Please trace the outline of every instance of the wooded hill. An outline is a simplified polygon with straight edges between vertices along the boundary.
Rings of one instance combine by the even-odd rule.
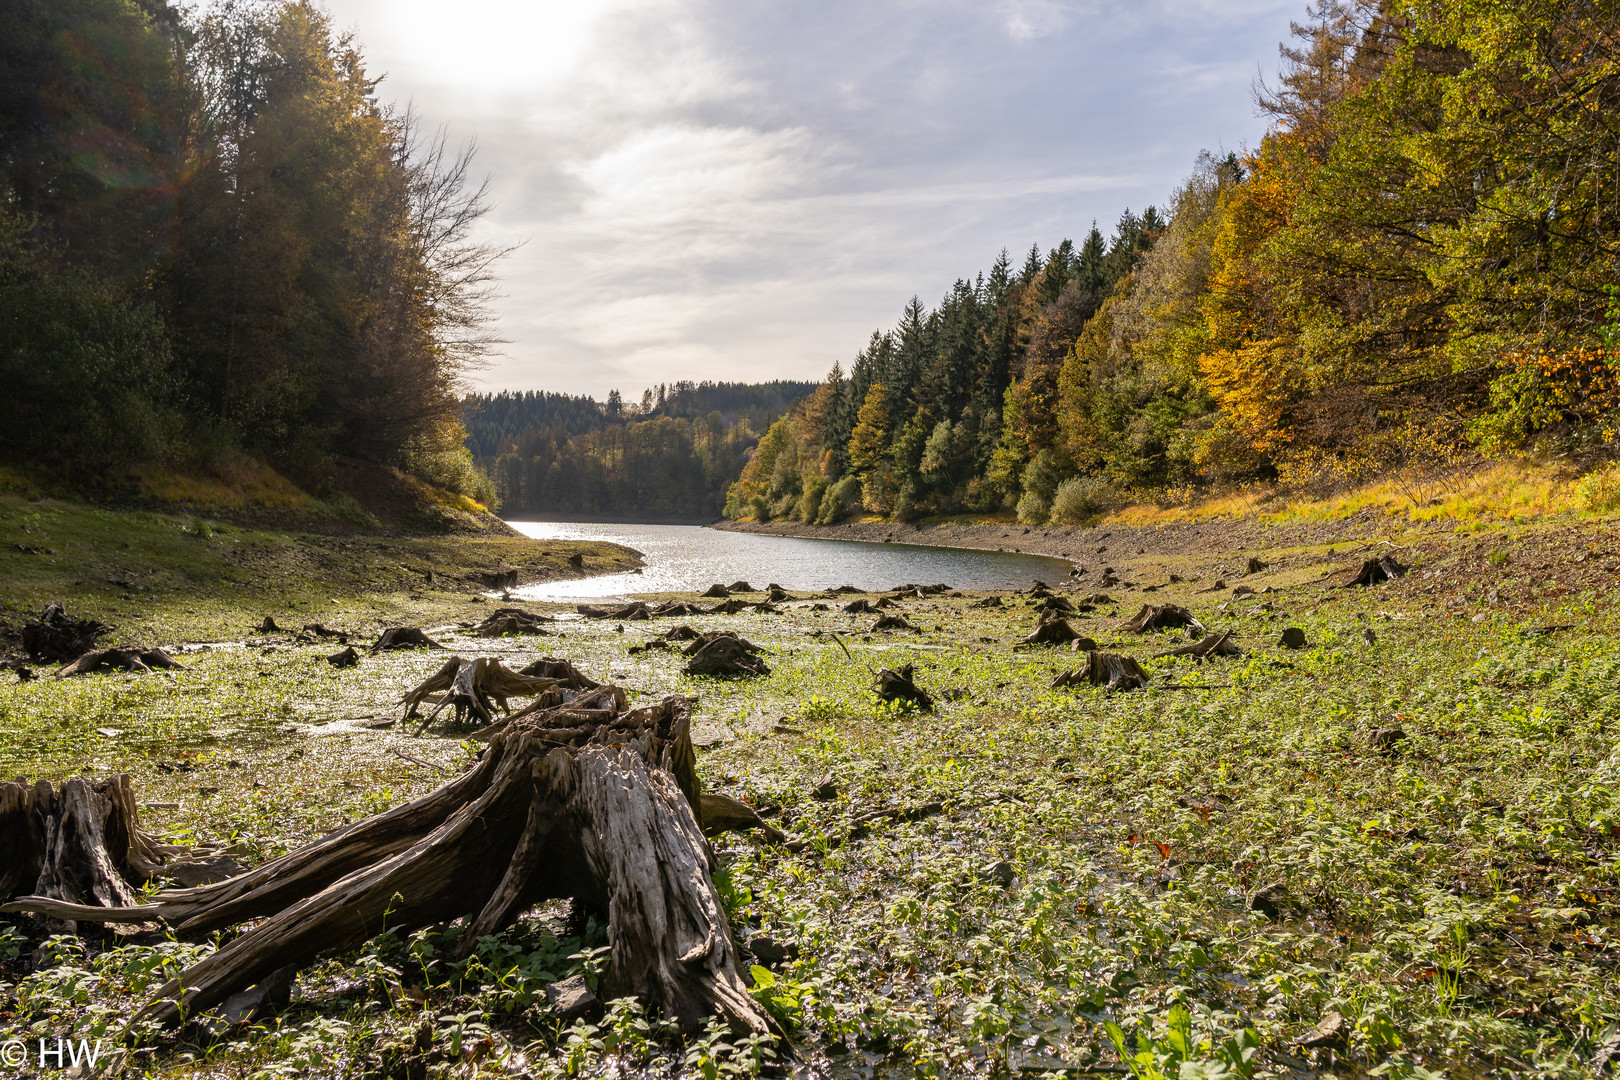
[[[1124,214],[1108,242],[1094,227],[1078,248],[1068,241],[958,282],[933,310],[917,301],[767,434],[727,500],[728,515],[830,522],[858,508],[903,519],[923,514],[1014,509],[1025,523],[1085,521],[1129,497],[1178,497],[1199,486],[1264,479],[1313,490],[1397,474],[1425,474],[1536,445],[1589,454],[1612,450],[1620,399],[1620,127],[1620,29],[1612,6],[1489,0],[1442,4],[1321,0],[1284,50],[1282,75],[1257,95],[1273,124],[1252,154],[1201,158],[1164,213]]]
[[[469,239],[485,203],[466,154],[420,132],[411,115],[380,100],[357,43],[336,34],[322,8],[310,2],[225,0],[188,13],[166,0],[10,0],[0,8],[0,385],[0,461],[82,489],[133,463],[221,466],[245,450],[318,492],[339,474],[340,459],[364,459],[479,498],[490,494],[460,443],[458,379],[466,363],[486,349],[487,290],[499,251]]]
[[[727,491],[743,469],[762,432],[815,387],[815,383],[783,381],[758,384],[681,382],[646,389],[638,403],[626,403],[616,390],[601,404],[592,398],[540,392],[488,394],[468,397],[462,405],[469,445],[477,464],[490,474],[504,515],[552,515],[641,519],[706,520],[720,516]]]

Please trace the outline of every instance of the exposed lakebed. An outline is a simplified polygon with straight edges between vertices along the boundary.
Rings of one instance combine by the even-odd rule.
[[[512,527],[537,540],[602,540],[624,545],[643,554],[647,563],[643,572],[541,583],[513,591],[517,598],[534,601],[619,597],[643,593],[700,591],[717,582],[727,584],[742,578],[759,587],[772,582],[791,590],[822,589],[844,584],[880,591],[903,583],[944,583],[959,589],[1024,589],[1036,578],[1055,583],[1069,575],[1068,561],[1043,556],[915,545],[782,537],[730,532],[689,525],[631,524],[590,524],[512,521]]]

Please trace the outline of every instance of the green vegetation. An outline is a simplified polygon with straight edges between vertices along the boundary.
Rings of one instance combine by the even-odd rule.
[[[51,501],[29,501],[0,495],[0,648],[13,645],[9,635],[50,601],[66,600],[74,614],[93,614],[116,627],[111,640],[149,644],[177,640],[238,640],[270,612],[285,613],[302,622],[344,623],[358,631],[406,617],[440,619],[465,617],[471,595],[484,590],[483,575],[515,569],[527,581],[577,576],[567,559],[576,552],[585,557],[583,573],[617,573],[641,562],[616,544],[579,541],[541,543],[514,537],[394,538],[319,535],[246,527],[205,517],[117,511]]]
[[[487,504],[490,486],[469,462],[456,416],[460,374],[491,344],[485,329],[492,266],[503,252],[469,238],[486,204],[467,155],[421,135],[412,117],[379,100],[358,48],[309,0],[218,3],[186,14],[167,0],[19,0],[0,11],[0,338],[0,460],[78,491],[96,490],[129,465],[205,471],[250,452],[319,495],[334,489],[340,458],[394,467]]]
[[[1615,272],[1620,206],[1615,200],[1617,48],[1610,11],[1599,6],[1495,0],[1439,5],[1389,0],[1320,0],[1284,54],[1281,78],[1258,97],[1274,124],[1249,156],[1202,157],[1167,209],[1123,214],[1109,240],[1094,226],[1082,243],[1030,249],[1020,268],[1004,250],[989,271],[957,282],[933,311],[914,297],[891,332],[876,332],[846,372],[841,366],[765,440],[727,499],[728,516],[830,522],[858,508],[904,521],[921,515],[1013,511],[1024,524],[1093,520],[1127,498],[1181,505],[1203,488],[1267,481],[1314,498],[1389,479],[1416,488],[1458,475],[1483,459],[1540,449],[1591,467],[1613,457],[1620,389],[1620,282]],[[852,477],[859,497],[826,499],[825,490]],[[1079,477],[1093,480],[1054,507],[1059,485]]]
[[[607,517],[615,520],[678,519],[709,521],[720,515],[727,490],[741,473],[762,432],[816,384],[779,381],[759,384],[683,382],[646,389],[639,405],[624,403],[616,390],[600,405],[591,398],[545,393],[506,393],[468,397],[463,408],[472,458],[492,477],[495,496],[508,515],[539,514]]]
[[[1017,597],[999,611],[956,596],[902,602],[923,635],[862,634],[870,618],[807,610],[695,620],[699,628],[734,628],[767,647],[773,675],[743,683],[686,678],[672,654],[625,651],[667,624],[563,623],[563,637],[483,641],[440,630],[449,647],[521,663],[538,654],[563,656],[645,698],[681,691],[698,699],[701,774],[709,788],[776,808],[785,847],[754,835],[718,841],[719,883],[740,940],[766,932],[799,954],[752,972],[755,990],[817,1072],[891,1077],[1130,1072],[1143,1076],[1272,1076],[1313,1068],[1341,1074],[1586,1076],[1620,1024],[1610,929],[1620,894],[1620,778],[1611,751],[1620,705],[1612,532],[1538,526],[1398,536],[1410,576],[1370,590],[1330,588],[1366,556],[1345,545],[1119,557],[1117,600],[1073,622],[1106,646],[1143,658],[1155,686],[1117,695],[1046,688],[1074,653],[1010,648],[1034,621]],[[178,839],[227,839],[250,863],[431,789],[477,750],[454,731],[417,738],[386,724],[401,693],[443,661],[430,651],[369,657],[348,672],[284,638],[188,655],[186,672],[0,685],[4,769],[29,776],[129,770],[157,828]],[[250,1027],[194,1026],[181,1035],[135,1034],[137,1067],[148,1075],[471,1075],[754,1075],[770,1049],[714,1031],[683,1042],[629,1001],[570,1026],[544,1002],[547,982],[600,969],[602,934],[550,905],[457,965],[447,958],[456,926],[402,940],[390,934],[301,974],[287,1011]],[[75,1031],[112,1040],[134,1000],[211,942],[55,938],[34,971],[6,963],[0,1011],[30,1037]],[[1212,629],[1231,629],[1246,655],[1206,662],[1148,658],[1179,643],[1178,634],[1135,638],[1114,629],[1141,599],[1188,604]],[[941,705],[935,715],[877,705],[867,668],[911,662]],[[0,934],[20,956],[40,944],[38,931],[14,920]],[[221,622],[198,597],[191,617],[205,637]],[[1307,648],[1278,648],[1281,627],[1302,627]],[[1206,592],[1218,577],[1258,592]],[[809,631],[850,631],[844,650]],[[830,774],[835,798],[811,793]],[[1245,577],[1249,554],[1271,565]],[[1128,530],[1108,542],[1133,550]]]

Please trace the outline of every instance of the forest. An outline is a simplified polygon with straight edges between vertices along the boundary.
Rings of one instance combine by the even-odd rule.
[[[186,10],[166,0],[10,0],[0,8],[0,383],[0,464],[48,474],[70,489],[92,488],[127,465],[156,462],[196,468],[252,454],[319,492],[342,456],[390,466],[468,495],[489,495],[463,446],[458,413],[462,375],[493,343],[486,327],[494,264],[504,252],[470,236],[487,203],[467,152],[422,129],[410,112],[381,101],[358,44],[335,31],[323,7],[303,0],[229,0]]]
[[[781,381],[757,384],[682,381],[645,390],[639,402],[625,402],[617,389],[602,404],[589,397],[540,392],[470,395],[462,405],[468,445],[476,464],[492,478],[495,497],[507,516],[536,514],[633,519],[710,521],[720,516],[727,492],[749,460],[760,435],[817,384]]]
[[[1471,0],[1443,5],[1319,0],[1282,50],[1282,72],[1256,95],[1271,124],[1259,145],[1242,154],[1203,155],[1165,208],[1123,213],[1109,240],[1098,230],[1013,262],[1004,251],[987,272],[959,280],[932,310],[914,297],[893,329],[881,331],[767,433],[727,499],[727,516],[829,523],[857,511],[907,520],[930,514],[1008,511],[1028,524],[1085,522],[1129,500],[1184,501],[1201,490],[1261,481],[1316,493],[1387,476],[1437,476],[1483,459],[1533,450],[1595,457],[1613,450],[1620,398],[1620,39],[1612,6]]]

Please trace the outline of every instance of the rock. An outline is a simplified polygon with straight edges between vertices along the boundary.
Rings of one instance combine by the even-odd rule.
[[[191,888],[226,880],[244,872],[244,868],[228,855],[218,855],[210,858],[189,859],[171,862],[163,867],[162,873],[182,888]]]
[[[827,775],[812,789],[811,796],[819,801],[829,801],[836,798],[839,793],[839,786],[834,777]]]
[[[1003,888],[1010,888],[1014,882],[1016,877],[1014,869],[1010,862],[1001,860],[986,865],[979,873],[980,879]]]
[[[1258,911],[1275,921],[1281,919],[1286,909],[1292,906],[1293,902],[1285,884],[1279,882],[1262,887],[1249,896],[1247,905],[1250,910]]]
[[[799,947],[791,942],[778,942],[772,936],[762,934],[751,939],[748,944],[748,949],[761,964],[769,968],[773,968],[789,960],[796,959],[799,954]]]
[[[1304,1048],[1313,1048],[1340,1042],[1345,1034],[1346,1022],[1338,1011],[1330,1011],[1323,1015],[1316,1026],[1309,1032],[1294,1042],[1294,1046]]]
[[[326,661],[335,668],[347,668],[357,666],[359,657],[355,649],[351,646],[339,652],[325,657]]]
[[[220,1008],[221,1013],[226,1022],[233,1026],[258,1019],[288,1004],[293,980],[297,970],[296,966],[288,966],[275,971],[257,984],[226,998]]]
[[[1279,642],[1280,646],[1289,649],[1300,649],[1307,647],[1307,641],[1304,631],[1297,627],[1288,627],[1283,630]]]
[[[547,1003],[563,1022],[568,1023],[587,1016],[597,1008],[598,1000],[586,982],[583,975],[577,975],[549,984],[546,988]]]

